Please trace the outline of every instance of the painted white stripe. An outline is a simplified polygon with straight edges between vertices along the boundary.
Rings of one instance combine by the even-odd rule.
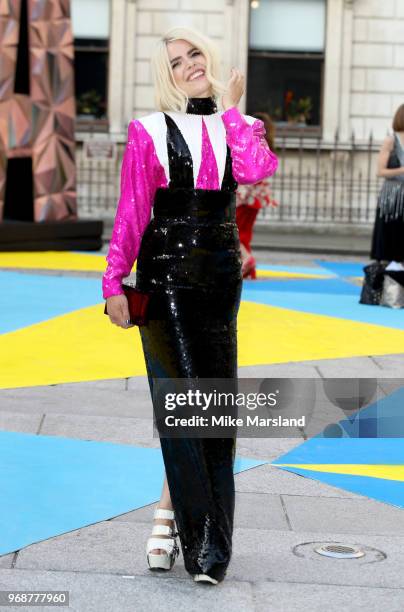
[[[167,127],[164,115],[162,112],[156,112],[140,118],[138,121],[140,122],[151,137],[153,141],[158,159],[164,169],[167,182],[169,182],[169,165],[167,145]]]

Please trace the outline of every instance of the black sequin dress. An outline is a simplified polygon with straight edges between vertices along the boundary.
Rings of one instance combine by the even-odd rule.
[[[385,179],[379,194],[372,237],[372,241],[370,258],[380,261],[393,261],[404,262],[404,175],[397,175],[397,176]],[[404,148],[397,133],[394,133],[394,146],[389,159],[388,168],[396,168],[404,166]]]
[[[235,215],[235,183],[231,170],[231,160],[229,152],[221,190],[193,189],[192,164],[186,144],[174,122],[166,114],[171,182],[168,189],[158,189],[154,201],[154,215],[143,237],[137,263],[137,288],[153,293],[149,323],[140,330],[152,397],[154,378],[237,378],[237,318],[242,286],[241,259]],[[186,570],[191,574],[206,573],[219,581],[223,579],[231,556],[234,507],[235,501],[233,469],[236,443],[234,438],[161,438],[160,442]],[[206,110],[206,102],[203,109],[198,105],[193,111]]]
[[[226,379],[237,388],[237,322],[242,286],[241,257],[235,213],[235,192],[238,183],[255,183],[275,172],[279,161],[266,143],[264,122],[247,115],[241,115],[236,107],[218,114],[214,98],[192,98],[185,113],[157,112],[130,123],[121,176],[121,193],[107,260],[109,264],[103,279],[104,298],[122,293],[121,280],[128,275],[137,256],[136,285],[140,290],[151,294],[148,325],[139,327],[154,410],[156,415],[155,387],[160,379]],[[167,478],[186,569],[191,574],[207,574],[219,581],[223,580],[231,557],[235,495],[233,474],[236,444],[235,437],[217,438],[181,438],[160,436],[160,440]]]

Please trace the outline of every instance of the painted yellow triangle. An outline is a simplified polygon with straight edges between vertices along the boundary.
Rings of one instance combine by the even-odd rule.
[[[140,336],[138,327],[123,329],[111,324],[108,317],[103,314],[104,304],[99,304],[64,315],[0,336],[0,388],[46,385],[67,382],[74,382],[112,378],[121,378],[146,374]]]
[[[239,366],[293,362],[306,360],[329,359],[359,356],[404,353],[404,331],[377,325],[341,319],[331,316],[300,312],[284,308],[243,301],[240,310],[238,321],[239,343]]]
[[[320,472],[364,476],[382,479],[400,481],[404,481],[404,465],[399,465],[365,464],[281,464],[277,463],[272,465],[276,467],[291,467]]]
[[[51,270],[88,271],[97,271],[104,272],[107,265],[106,256],[95,253],[78,253],[66,251],[44,251],[40,252],[0,252],[0,268],[46,269]],[[133,269],[136,270],[136,262]]]
[[[0,336],[0,388],[8,388],[145,375],[146,372],[138,327],[123,330],[111,324],[103,312],[104,304],[99,304],[63,315]],[[331,317],[298,312],[282,308],[242,301],[238,321],[238,362],[240,366],[356,356],[402,353],[404,344],[404,331]]]

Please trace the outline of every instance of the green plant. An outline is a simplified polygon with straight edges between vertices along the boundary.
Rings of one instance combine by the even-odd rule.
[[[87,115],[85,114],[97,116],[103,113],[102,108],[103,106],[102,101],[102,97],[94,88],[88,91],[81,94],[77,99],[77,113]]]
[[[285,97],[285,113],[288,119],[294,121],[306,121],[310,119],[312,107],[312,101],[310,96],[300,98],[296,100],[294,96],[293,92],[288,91]]]

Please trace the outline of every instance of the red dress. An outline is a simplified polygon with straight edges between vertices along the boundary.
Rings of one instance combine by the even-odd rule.
[[[264,207],[269,206],[277,206],[278,204],[271,196],[269,181],[265,178],[257,183],[249,185],[239,185],[236,194],[236,220],[239,232],[240,242],[250,254],[251,252],[251,244],[253,232],[253,227],[259,210]],[[251,274],[252,278],[255,278],[255,260],[251,257],[251,264],[248,269],[253,271]]]

